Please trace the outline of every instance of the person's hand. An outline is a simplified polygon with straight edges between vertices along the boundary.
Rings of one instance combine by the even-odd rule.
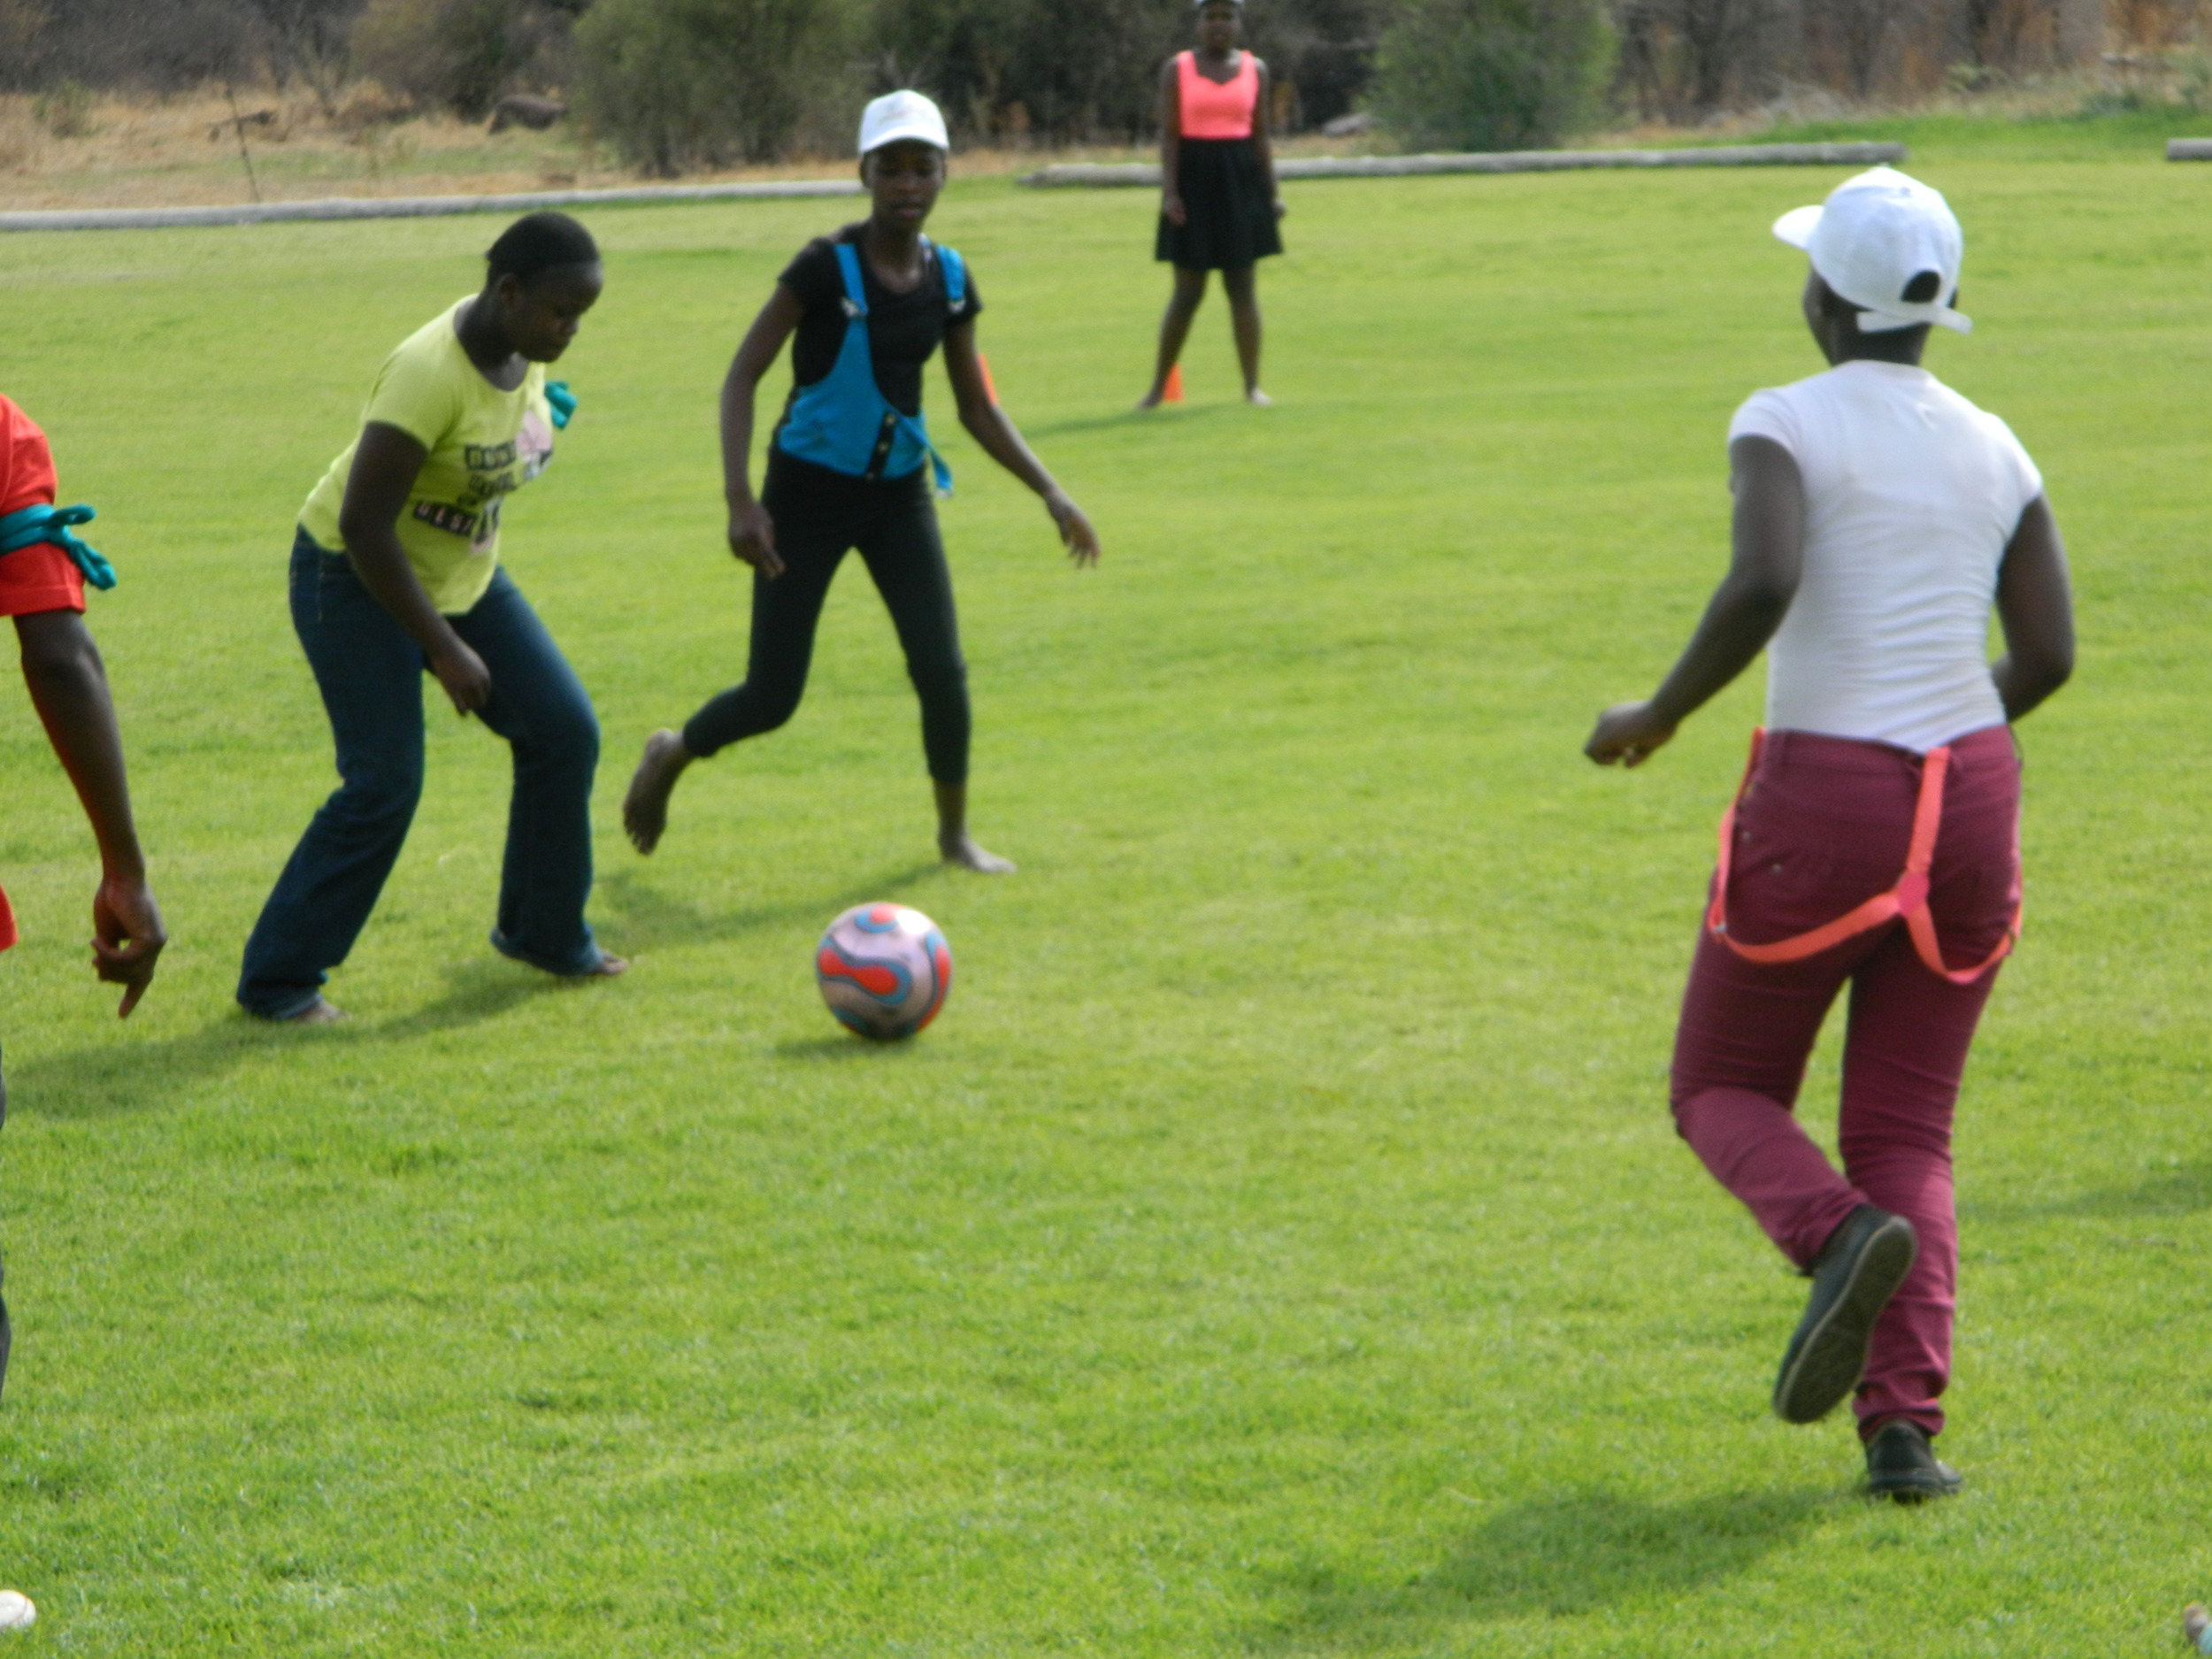
[[[1079,567],[1095,565],[1101,551],[1096,534],[1088,519],[1064,492],[1056,489],[1046,497],[1045,503],[1059,531],[1062,541],[1072,562]]]
[[[1170,223],[1180,227],[1187,222],[1187,211],[1179,192],[1171,188],[1164,191],[1162,201],[1162,214]]]
[[[1273,215],[1279,220],[1286,216],[1287,211],[1286,204],[1278,196],[1273,201],[1271,204]]]
[[[479,656],[457,636],[430,659],[430,668],[452,702],[457,714],[464,717],[484,705],[491,693],[491,679],[488,669]]]
[[[749,500],[731,511],[726,537],[733,554],[764,576],[772,580],[780,575],[785,567],[775,549],[774,526],[770,514],[757,500]]]
[[[157,907],[144,879],[108,876],[96,891],[93,911],[96,933],[93,943],[96,975],[101,981],[127,987],[118,1011],[119,1018],[127,1018],[149,987],[167,938]]]
[[[1677,726],[1659,716],[1648,700],[1617,704],[1602,712],[1585,748],[1585,754],[1596,764],[1608,765],[1618,763],[1633,769],[1673,738]]]

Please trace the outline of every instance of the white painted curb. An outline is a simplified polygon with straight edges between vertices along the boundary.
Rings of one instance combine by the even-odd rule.
[[[1282,158],[1273,167],[1279,180],[1397,177],[1450,173],[1498,173],[1594,169],[1793,165],[1868,165],[1901,163],[1908,157],[1905,144],[1893,142],[1843,142],[1762,145],[1671,150],[1572,150],[1432,154],[1395,157]],[[1049,166],[1023,177],[1019,182],[1034,187],[1157,186],[1161,174],[1156,164],[1087,165],[1071,164]]]
[[[156,208],[40,211],[0,213],[0,232],[191,227],[307,220],[315,221],[433,217],[470,213],[526,212],[540,209],[595,205],[677,204],[796,197],[851,196],[863,193],[857,180],[821,180],[550,191],[502,195],[377,198],[334,198],[313,201]]]

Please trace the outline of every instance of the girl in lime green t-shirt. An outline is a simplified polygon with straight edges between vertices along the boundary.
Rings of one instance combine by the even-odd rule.
[[[575,219],[546,211],[517,220],[488,250],[486,284],[403,341],[379,371],[356,442],[338,457],[306,501],[292,552],[291,614],[332,721],[342,786],[315,814],[249,939],[237,997],[248,1010],[268,1019],[316,1022],[340,1017],[320,992],[328,971],[347,957],[403,846],[424,780],[421,675],[429,672],[463,717],[473,713],[511,746],[515,777],[493,947],[511,956],[564,977],[612,976],[627,965],[598,947],[583,916],[592,881],[588,803],[599,745],[595,717],[580,683],[497,558],[502,502],[546,467],[570,400],[542,367],[561,357],[603,286],[596,245]]]

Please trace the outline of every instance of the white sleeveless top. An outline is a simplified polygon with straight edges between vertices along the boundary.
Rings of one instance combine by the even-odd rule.
[[[1923,752],[2006,718],[1988,668],[1988,627],[2000,564],[2024,511],[2043,491],[2039,471],[2008,426],[1916,367],[1855,359],[1790,386],[1755,392],[1735,414],[1728,436],[1770,438],[1793,455],[1802,476],[1808,508],[1801,582],[1769,650],[1766,726],[1882,742]]]

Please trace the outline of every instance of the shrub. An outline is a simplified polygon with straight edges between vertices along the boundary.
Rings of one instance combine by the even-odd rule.
[[[469,119],[482,119],[500,95],[523,77],[553,45],[565,25],[552,9],[531,0],[372,0],[351,34],[355,65],[388,88],[421,104],[446,108]]]
[[[35,0],[0,0],[0,88],[31,83],[37,64],[37,48],[48,19],[42,6]]]
[[[877,90],[915,85],[938,96],[956,132],[972,136],[1075,142],[1140,139],[1156,132],[1159,71],[1165,58],[1192,42],[1191,0],[870,0],[874,16],[864,26],[871,54],[870,83]],[[1289,125],[1316,124],[1347,111],[1363,88],[1377,29],[1394,0],[1263,0],[1246,18],[1245,43],[1269,62],[1277,90],[1277,119]]]
[[[978,134],[1031,134],[1063,142],[1135,137],[1153,128],[1161,62],[1187,41],[1189,0],[880,0],[870,36],[883,56],[873,79],[877,87],[917,84],[939,97],[956,127]]]
[[[599,0],[578,24],[575,93],[594,134],[611,142],[627,162],[664,177],[695,167],[772,159],[785,151],[814,94],[837,77],[834,14],[818,0]]]
[[[64,79],[51,92],[36,98],[34,106],[35,118],[56,138],[86,137],[95,130],[92,116],[92,96],[89,89],[73,79]]]
[[[1613,40],[1596,0],[1406,0],[1379,46],[1371,104],[1386,128],[1407,148],[1487,150],[1549,146],[1589,118],[1596,89],[1607,71]]]

